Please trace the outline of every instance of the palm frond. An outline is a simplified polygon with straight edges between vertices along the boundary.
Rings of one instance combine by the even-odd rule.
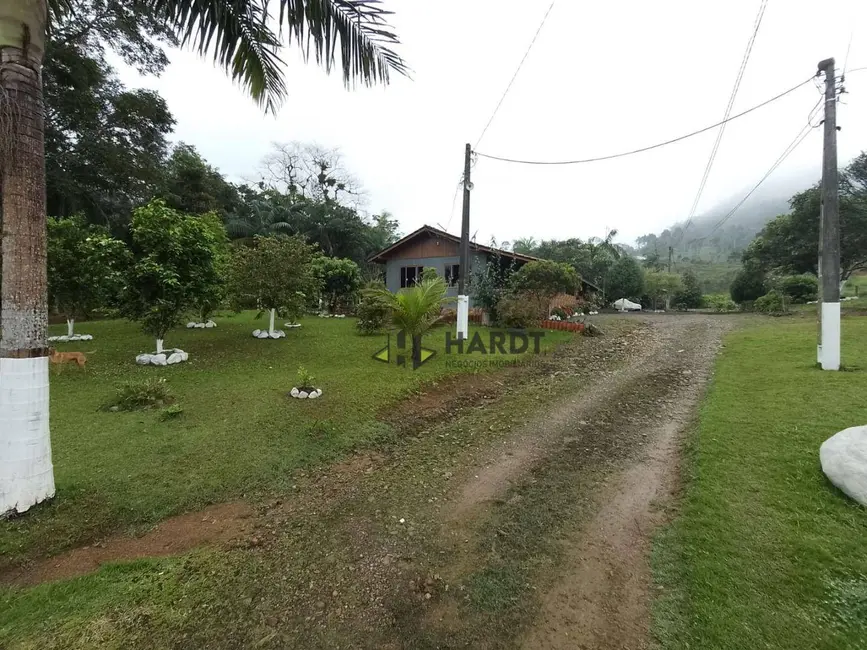
[[[348,87],[360,81],[367,85],[388,83],[390,71],[408,74],[406,63],[390,47],[400,42],[388,26],[387,17],[392,13],[381,8],[381,0],[279,0],[279,35],[269,27],[268,0],[144,0],[156,12],[176,28],[182,44],[191,47],[201,55],[209,55],[249,92],[252,97],[269,112],[274,112],[285,99],[287,90],[284,75],[284,64],[278,53],[282,35],[286,34],[289,43],[295,42],[302,47],[305,60],[313,53],[316,62],[330,72],[339,51],[344,81]],[[69,0],[51,0],[59,5]]]
[[[312,51],[316,61],[330,72],[339,51],[344,82],[349,87],[360,81],[368,86],[378,83],[388,84],[391,71],[404,75],[410,73],[407,64],[391,47],[401,42],[388,25],[388,17],[394,13],[383,9],[381,0],[280,0],[280,27],[285,28],[290,44],[294,38],[302,47],[305,57],[309,57]]]
[[[191,47],[201,55],[212,55],[214,61],[228,71],[254,99],[269,112],[274,112],[285,97],[286,89],[282,61],[277,53],[280,43],[278,36],[267,25],[267,3],[259,0],[146,0],[155,11],[174,26],[183,45]]]

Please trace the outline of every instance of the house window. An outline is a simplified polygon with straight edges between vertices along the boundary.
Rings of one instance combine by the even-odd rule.
[[[445,266],[445,278],[446,284],[450,287],[458,286],[459,278],[460,264],[451,264]]]
[[[400,288],[412,287],[421,280],[423,270],[423,266],[408,266],[400,268]]]

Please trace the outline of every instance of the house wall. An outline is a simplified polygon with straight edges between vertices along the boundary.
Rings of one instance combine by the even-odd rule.
[[[418,266],[434,268],[440,277],[445,277],[445,266],[460,263],[460,256],[455,251],[454,255],[430,257],[402,257],[398,259],[392,259],[386,262],[386,287],[393,292],[400,290],[400,269],[404,266]],[[484,265],[487,261],[487,253],[471,251],[470,256],[470,267],[469,272],[478,265]],[[456,297],[458,288],[454,286],[447,289],[447,296]],[[447,243],[441,241],[441,245]],[[472,295],[470,301],[472,307]]]

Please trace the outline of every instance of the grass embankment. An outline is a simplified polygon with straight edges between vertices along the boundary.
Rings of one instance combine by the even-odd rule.
[[[263,325],[247,313],[218,318],[217,329],[172,331],[166,339],[166,347],[178,347],[190,353],[190,362],[170,367],[136,366],[133,356],[153,349],[154,342],[127,321],[77,323],[77,330],[94,335],[94,341],[59,345],[59,349],[91,352],[86,372],[74,367],[52,368],[51,427],[57,497],[21,518],[0,523],[0,567],[96,540],[107,533],[144,527],[171,515],[219,502],[284,491],[291,483],[293,470],[334,460],[349,452],[390,440],[396,432],[377,417],[384,409],[433,379],[463,370],[447,364],[444,327],[431,332],[423,343],[440,353],[416,371],[372,360],[372,355],[385,345],[385,336],[359,336],[353,319],[305,319],[301,328],[288,330],[285,340],[257,340],[250,331]],[[113,397],[119,383],[163,377],[184,413],[165,421],[160,411],[109,412],[100,408]],[[325,393],[319,400],[294,400],[285,395],[294,386],[298,365],[304,365]],[[547,332],[542,340],[543,351],[571,337],[569,333]],[[52,334],[65,333],[65,327],[51,326]],[[476,353],[461,358],[484,358]]]
[[[843,362],[854,372],[824,372],[815,368],[816,329],[813,322],[778,320],[730,335],[687,451],[685,492],[678,518],[655,542],[654,573],[661,588],[654,610],[654,633],[663,648],[715,649],[778,648],[782,650],[867,648],[867,510],[848,499],[827,481],[821,471],[817,449],[824,440],[843,428],[867,423],[864,405],[867,392],[867,319],[850,317],[843,320]]]

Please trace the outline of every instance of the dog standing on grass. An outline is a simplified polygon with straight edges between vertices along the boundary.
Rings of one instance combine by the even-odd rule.
[[[58,352],[56,348],[50,347],[49,350],[49,357],[50,363],[55,364],[61,367],[65,363],[70,363],[74,362],[80,368],[86,369],[87,358],[85,353],[76,351],[72,352]]]

